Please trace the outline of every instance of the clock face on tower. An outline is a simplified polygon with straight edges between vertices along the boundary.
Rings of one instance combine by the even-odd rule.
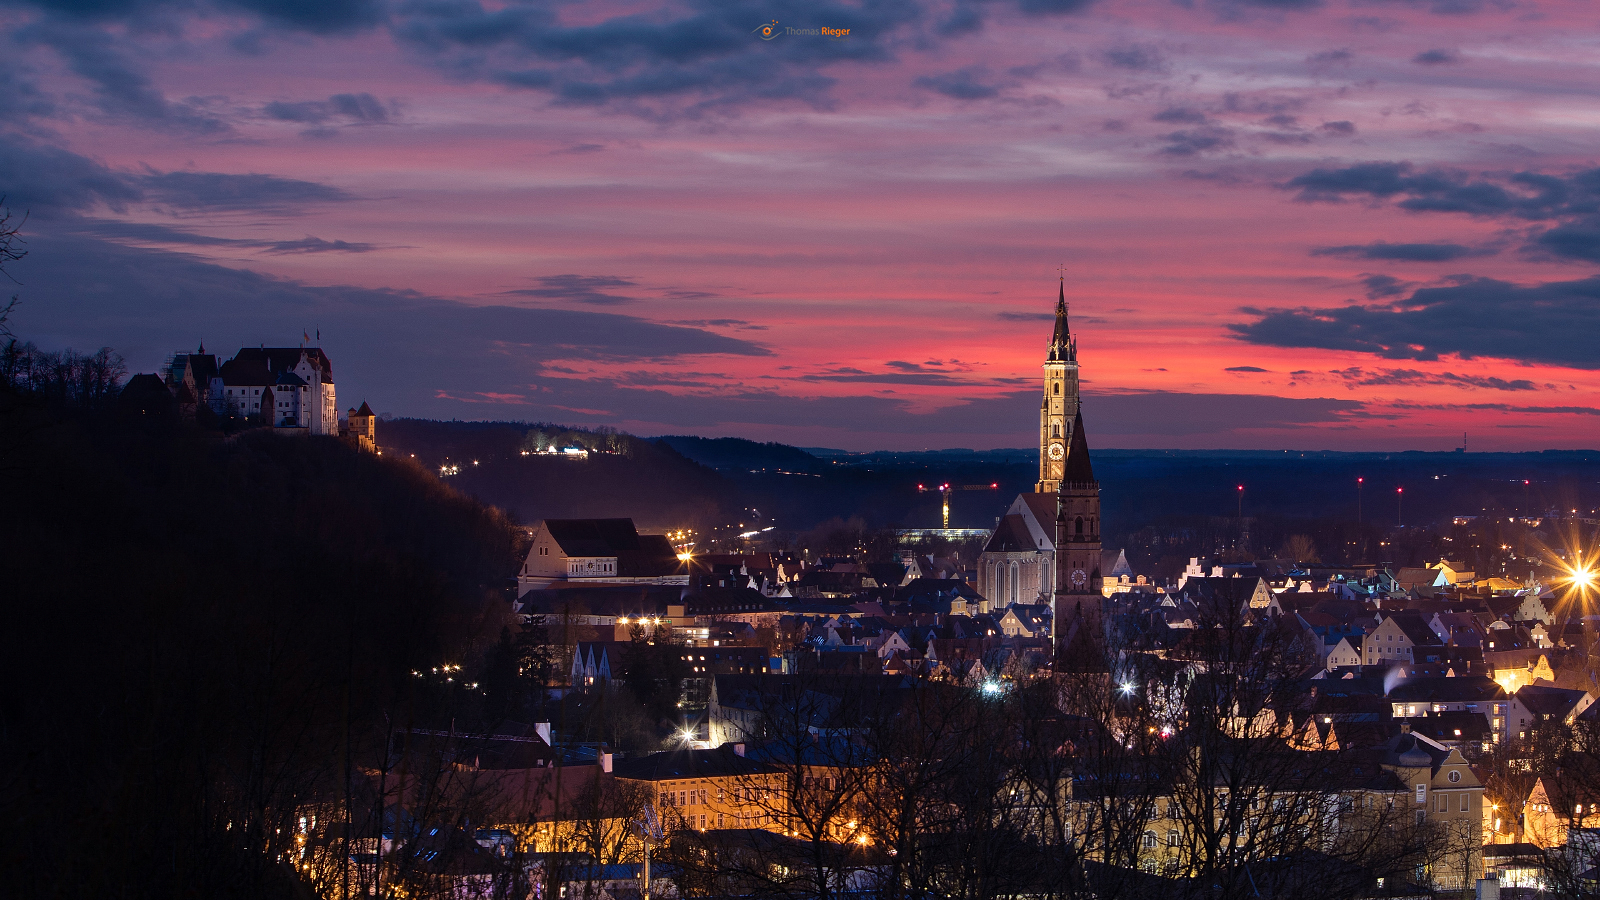
[[[1081,587],[1085,585],[1087,580],[1086,572],[1081,568],[1077,568],[1072,571],[1071,579],[1072,584],[1077,587]]]
[[[1057,461],[1061,460],[1064,455],[1064,450],[1062,444],[1058,442],[1052,442],[1048,448],[1048,453],[1049,459]]]

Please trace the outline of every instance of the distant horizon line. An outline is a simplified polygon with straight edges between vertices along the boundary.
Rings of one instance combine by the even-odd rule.
[[[1549,454],[1600,454],[1600,448],[1549,448],[1522,450],[1471,450],[1460,448],[1445,450],[1398,449],[1392,450],[1349,450],[1282,448],[1244,448],[1100,447],[1091,449],[1092,454],[1151,454],[1205,456],[1237,455],[1260,456],[1277,456],[1281,454],[1306,454],[1324,456],[1374,457],[1435,455],[1452,457],[1521,456]],[[728,435],[713,437],[685,433],[637,434],[618,429],[619,433],[646,440],[682,437],[708,441],[737,440],[759,445],[770,444],[792,448],[812,455],[845,456],[866,456],[876,454],[964,454],[970,455],[1037,454],[1038,448],[1023,447],[982,450],[965,447],[928,448],[912,450],[875,449],[859,450],[793,444]],[[551,422],[533,422],[503,419],[439,419],[383,413],[378,416],[382,421],[395,420],[483,426],[556,427],[567,430],[594,433],[599,426],[577,426]]]

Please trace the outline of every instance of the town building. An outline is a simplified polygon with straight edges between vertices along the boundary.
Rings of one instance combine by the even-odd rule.
[[[689,585],[688,569],[664,535],[640,535],[631,518],[542,520],[532,527],[532,545],[518,575],[518,597],[530,591],[565,584],[634,584]]]

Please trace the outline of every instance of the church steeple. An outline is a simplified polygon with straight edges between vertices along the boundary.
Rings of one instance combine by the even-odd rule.
[[[1080,625],[1089,628],[1091,636],[1099,634],[1103,618],[1103,596],[1100,489],[1092,468],[1080,410],[1074,416],[1072,434],[1056,496],[1057,504],[1055,555],[1054,625],[1058,642],[1070,636],[1069,622],[1081,615]]]
[[[1063,276],[1058,287],[1058,299],[1055,312],[1055,327],[1044,364],[1044,388],[1040,412],[1040,473],[1036,488],[1037,493],[1054,493],[1060,484],[1079,404],[1079,382],[1075,340],[1070,331]]]
[[[1055,327],[1047,358],[1048,362],[1076,361],[1076,348],[1070,332],[1067,306],[1064,295],[1064,275],[1059,285],[1058,301],[1055,312]]]
[[[1097,483],[1092,468],[1080,407],[1074,418],[1062,478],[1065,483],[1086,485]]]

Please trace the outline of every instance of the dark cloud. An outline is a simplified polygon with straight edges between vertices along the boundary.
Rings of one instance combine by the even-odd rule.
[[[1319,8],[1322,4],[1322,0],[1225,0],[1220,5],[1226,5],[1255,7],[1273,10],[1300,11]]]
[[[1140,72],[1163,73],[1167,71],[1167,61],[1158,47],[1150,44],[1132,44],[1108,49],[1103,54],[1104,61],[1112,67]]]
[[[369,124],[384,123],[390,120],[390,110],[369,93],[351,94],[336,94],[325,101],[281,102],[277,101],[266,104],[261,111],[268,117],[282,121],[311,124],[321,124],[331,120]]]
[[[135,203],[153,203],[182,214],[232,212],[291,215],[317,204],[352,201],[356,198],[346,192],[324,184],[261,174],[234,174],[199,172],[129,173],[109,169],[97,161],[56,148],[39,145],[15,136],[0,135],[0,173],[25,172],[29,176],[6,186],[12,207],[47,214],[87,211],[99,205],[120,212]],[[179,242],[202,243],[192,238]]]
[[[1533,219],[1600,212],[1600,169],[1591,169],[1564,177],[1524,171],[1499,179],[1475,179],[1460,171],[1434,169],[1418,172],[1407,162],[1372,162],[1336,169],[1314,169],[1287,182],[1282,187],[1298,190],[1297,199],[1309,202],[1334,202],[1356,195],[1385,200],[1399,197],[1399,207],[1412,211],[1457,212],[1487,216],[1509,215]]]
[[[1341,48],[1332,50],[1318,52],[1307,57],[1305,62],[1314,66],[1325,66],[1339,64],[1347,64],[1354,57],[1350,50]]]
[[[926,89],[957,99],[966,100],[986,99],[996,96],[999,92],[998,87],[982,83],[979,79],[982,75],[981,71],[975,67],[968,67],[956,71],[928,76],[921,76],[915,79],[914,86]]]
[[[1320,130],[1326,133],[1340,135],[1351,135],[1356,132],[1356,128],[1352,122],[1340,120],[1321,123]]]
[[[1343,379],[1351,386],[1389,386],[1440,385],[1503,391],[1531,391],[1539,389],[1539,385],[1528,379],[1504,379],[1492,376],[1461,375],[1449,372],[1439,373],[1430,373],[1409,369],[1389,369],[1373,372],[1356,366],[1330,373]]]
[[[185,212],[247,212],[285,215],[298,213],[310,205],[351,201],[356,198],[340,189],[323,184],[262,174],[233,174],[198,172],[170,172],[146,175],[137,179],[148,200]]]
[[[1352,304],[1344,307],[1244,309],[1256,321],[1228,326],[1238,339],[1255,344],[1283,347],[1308,347],[1366,353],[1390,359],[1435,360],[1447,354],[1468,358],[1486,357],[1586,369],[1600,369],[1600,348],[1593,336],[1600,333],[1600,277],[1524,287],[1486,278],[1471,278],[1454,285],[1416,289],[1406,300],[1368,305]]]
[[[936,32],[943,37],[957,37],[981,31],[985,22],[982,13],[973,3],[956,3],[950,14],[936,26]]]
[[[1053,321],[1055,317],[1053,313],[1037,312],[1022,312],[1002,311],[996,313],[996,317],[1002,320],[1030,322],[1035,321]]]
[[[768,330],[770,326],[753,324],[745,320],[726,318],[718,319],[686,320],[672,320],[668,324],[702,328],[711,327],[729,327],[744,330]]]
[[[1188,107],[1170,107],[1152,116],[1152,121],[1180,124],[1200,124],[1208,121],[1208,117],[1199,110]]]
[[[1263,368],[1252,366],[1237,366],[1233,367],[1227,367],[1224,371],[1236,373],[1266,373],[1270,371]]]
[[[1362,279],[1362,283],[1366,291],[1366,296],[1370,299],[1377,299],[1398,296],[1413,284],[1385,274],[1367,274]]]
[[[1311,251],[1312,256],[1336,256],[1356,259],[1409,261],[1416,262],[1444,262],[1472,256],[1491,255],[1496,251],[1490,250],[1480,250],[1453,243],[1390,243],[1382,241],[1377,241],[1364,245],[1347,245],[1316,248]]]
[[[442,402],[439,395],[538,394],[542,364],[560,359],[631,363],[667,360],[709,354],[770,355],[761,345],[712,332],[599,311],[466,305],[413,292],[342,287],[314,287],[200,261],[182,254],[125,246],[93,238],[59,234],[41,222],[30,238],[29,277],[14,324],[19,333],[45,347],[115,345],[135,371],[153,371],[173,348],[204,340],[209,348],[297,340],[301,331],[318,329],[340,372],[339,397],[347,406],[366,398],[390,408],[449,417],[465,410],[458,402]]]
[[[378,249],[376,245],[338,240],[330,241],[308,235],[302,239],[273,241],[216,237],[189,232],[159,224],[87,218],[62,221],[58,227],[65,232],[98,236],[112,240],[175,245],[206,246],[225,246],[258,250],[271,254],[295,254],[333,252],[342,253],[362,253]]]
[[[571,25],[545,6],[486,4],[471,0],[443,3],[416,3],[399,8],[392,27],[399,40],[429,55],[456,76],[481,79],[548,93],[559,103],[590,106],[613,105],[650,115],[692,115],[731,104],[793,100],[826,108],[834,79],[821,71],[832,62],[891,60],[895,35],[921,18],[923,11],[917,0],[893,0],[869,5],[791,0],[763,3],[695,0],[670,12],[649,15],[632,13]],[[784,28],[850,28],[848,40],[785,33],[764,41],[753,33],[757,26],[775,20]]]
[[[1434,65],[1449,64],[1459,62],[1459,55],[1454,51],[1442,49],[1431,49],[1419,53],[1411,59],[1413,63],[1425,65]]]
[[[54,50],[74,73],[93,86],[98,107],[109,116],[130,120],[147,127],[197,134],[220,134],[231,130],[226,122],[200,108],[192,101],[170,102],[145,73],[121,52],[113,35],[99,28],[53,19],[32,24],[15,32],[13,36],[19,43],[45,45]]]
[[[602,289],[636,286],[636,282],[616,276],[593,276],[566,274],[565,275],[543,276],[537,279],[544,287],[507,291],[506,294],[577,302],[594,305],[616,305],[632,302],[633,298],[606,292]]]
[[[142,199],[143,193],[127,176],[112,171],[97,162],[61,149],[40,145],[12,136],[0,136],[0,173],[8,173],[5,189],[10,207],[38,212],[83,210],[100,204],[119,210]],[[27,173],[27,178],[15,179],[10,173]]]
[[[1195,435],[1327,425],[1356,420],[1364,415],[1362,402],[1322,398],[1292,398],[1268,395],[1165,392],[1086,393],[1082,408],[1091,445],[1098,435],[1113,434],[1171,436]],[[1038,402],[1037,393],[1030,394],[1035,410]]]
[[[979,385],[973,381],[935,372],[892,372],[887,373],[837,374],[821,374],[802,376],[802,380],[825,382],[890,384],[932,386],[952,386],[975,387]]]
[[[1445,411],[1492,411],[1528,414],[1585,415],[1600,416],[1600,409],[1580,406],[1561,406],[1517,405],[1501,403],[1453,404],[1419,404],[1402,402],[1390,404],[1396,408],[1412,410]]]
[[[1024,14],[1039,15],[1069,14],[1081,11],[1092,5],[1093,0],[1018,0],[1017,5]]]
[[[1233,146],[1233,132],[1224,128],[1208,126],[1199,128],[1173,132],[1162,137],[1168,143],[1159,150],[1162,154],[1174,156],[1191,156],[1215,150],[1226,150]]]
[[[363,253],[378,249],[375,245],[357,242],[348,242],[340,240],[330,241],[311,236],[296,240],[279,241],[266,243],[264,248],[268,253],[281,254],[322,253],[328,252],[349,253]]]
[[[142,23],[157,14],[170,11],[187,12],[199,5],[210,6],[219,11],[243,11],[254,14],[273,24],[291,29],[319,33],[347,32],[381,21],[384,4],[378,0],[216,0],[202,5],[186,0],[21,0],[18,4],[45,10],[63,18],[84,21],[133,20]]]
[[[1535,238],[1528,249],[1542,251],[1557,257],[1592,262],[1600,262],[1600,216],[1585,216],[1547,230]]]
[[[1560,224],[1534,232],[1524,251],[1537,256],[1600,262],[1600,169],[1586,169],[1559,176],[1529,171],[1475,178],[1464,172],[1441,169],[1417,171],[1407,162],[1371,162],[1338,169],[1314,169],[1283,184],[1284,189],[1297,190],[1297,199],[1306,202],[1335,202],[1352,197],[1395,202],[1400,208],[1417,212],[1453,212],[1476,216],[1530,220],[1556,220]]]

